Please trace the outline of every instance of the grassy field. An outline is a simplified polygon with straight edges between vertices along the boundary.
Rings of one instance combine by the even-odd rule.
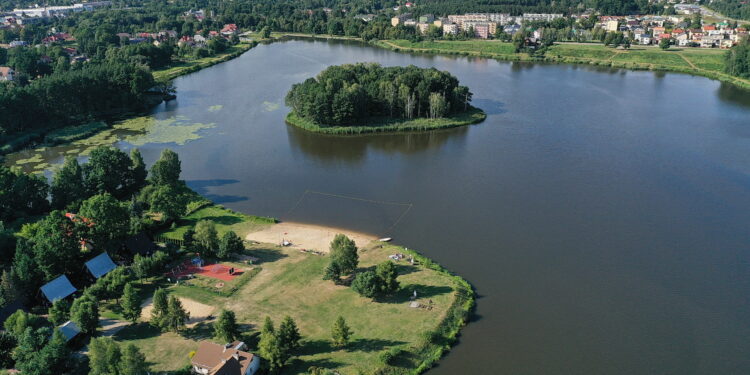
[[[393,50],[422,53],[434,53],[455,55],[477,56],[512,61],[540,61],[596,65],[639,70],[671,71],[699,75],[734,84],[741,87],[750,89],[750,80],[731,76],[723,72],[725,50],[711,49],[673,47],[665,51],[652,46],[634,46],[628,50],[606,47],[600,44],[569,43],[557,44],[550,47],[544,57],[534,58],[524,53],[514,53],[511,44],[496,41],[480,40],[454,41],[427,41],[415,43],[404,40],[375,41],[374,45]]]
[[[398,263],[400,292],[377,302],[361,297],[349,288],[322,280],[323,271],[329,261],[329,257],[300,252],[295,249],[266,244],[250,244],[244,254],[260,259],[254,266],[258,270],[229,297],[209,290],[216,280],[197,278],[194,286],[189,282],[168,286],[162,281],[153,281],[142,292],[151,294],[157,285],[167,288],[167,292],[222,309],[229,309],[235,312],[251,351],[257,351],[257,331],[265,316],[271,316],[277,324],[286,314],[296,319],[303,337],[303,348],[284,370],[284,374],[304,374],[311,365],[336,370],[343,374],[368,373],[384,370],[394,374],[406,374],[425,370],[444,353],[453,341],[473,304],[473,293],[469,285],[420,255],[392,245],[375,242],[360,247],[360,268],[366,269],[387,260],[388,255],[395,253],[413,254],[417,260],[414,266],[403,260]],[[184,368],[189,362],[188,354],[197,347],[200,340],[212,339],[212,322],[202,322],[178,334],[159,332],[144,323],[127,326],[114,336],[117,341],[136,344],[146,356],[154,371],[174,371]],[[339,315],[344,316],[354,333],[351,344],[343,351],[330,346],[330,332],[334,321]],[[191,219],[206,218],[237,217],[223,209],[212,206],[196,211]],[[379,353],[396,347],[404,351],[390,366],[379,361]],[[243,224],[232,219],[222,224],[224,229],[246,228],[238,233],[243,237],[258,224]],[[418,300],[425,307],[415,308],[408,306],[414,289],[418,294]],[[119,314],[110,311],[111,318],[118,318]],[[235,260],[237,266],[249,267]]]
[[[155,70],[152,72],[154,77],[157,81],[167,81],[188,73],[194,72],[221,62],[227,61],[235,57],[252,48],[253,44],[247,43],[241,43],[234,46],[232,46],[224,53],[214,56],[197,59],[192,59],[176,63],[167,68]]]
[[[396,347],[412,353],[417,353],[434,344],[425,342],[425,333],[434,331],[445,318],[456,297],[456,286],[452,276],[418,265],[412,266],[403,260],[399,266],[401,289],[399,293],[382,301],[376,302],[359,296],[348,287],[335,285],[331,282],[322,280],[321,276],[328,261],[327,257],[307,254],[294,250],[271,246],[256,245],[248,251],[262,260],[263,271],[230,298],[215,297],[208,299],[201,295],[176,287],[167,289],[172,293],[236,312],[239,321],[246,330],[246,340],[253,351],[257,342],[256,329],[266,316],[271,316],[277,323],[288,314],[298,322],[304,341],[298,357],[283,372],[290,374],[303,374],[312,365],[338,370],[342,373],[371,373],[386,366],[379,361],[378,353]],[[172,371],[186,366],[189,352],[197,347],[198,340],[211,338],[211,323],[203,323],[180,334],[162,334],[142,323],[122,329],[115,337],[118,341],[135,343],[146,354],[148,362],[158,371]],[[329,343],[331,326],[339,315],[344,316],[354,332],[352,344],[345,350],[334,349]],[[360,257],[360,267],[367,268],[387,259],[387,255],[404,250],[391,246],[370,246],[363,248]],[[404,354],[393,369],[397,373],[406,373],[420,366],[422,357]],[[413,290],[417,290],[420,302],[433,308],[412,308],[408,306]]]
[[[364,121],[362,123],[350,126],[321,126],[312,121],[299,117],[294,112],[290,112],[286,118],[286,122],[292,125],[314,132],[326,134],[346,135],[372,133],[398,132],[413,131],[424,131],[451,128],[479,123],[486,119],[486,114],[480,109],[472,107],[467,111],[448,118],[440,118],[434,119],[420,118],[409,120],[386,118],[375,118]]]
[[[250,232],[259,230],[275,222],[274,219],[243,214],[235,212],[218,205],[209,205],[198,210],[180,219],[175,227],[160,233],[160,236],[173,239],[181,240],[185,232],[189,229],[193,228],[198,221],[203,220],[208,220],[213,221],[220,236],[227,231],[231,230],[242,236]]]

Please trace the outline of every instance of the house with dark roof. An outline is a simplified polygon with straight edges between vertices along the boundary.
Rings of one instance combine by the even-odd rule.
[[[77,336],[81,331],[75,323],[71,321],[68,321],[58,327],[58,329],[64,337],[66,342],[68,342]]]
[[[191,360],[191,364],[195,373],[205,375],[252,375],[256,373],[260,366],[260,358],[250,353],[243,351],[245,344],[241,342],[234,342],[229,344],[223,345],[218,344],[207,341],[202,341]]]
[[[132,236],[125,240],[124,245],[125,249],[133,256],[137,254],[144,256],[148,256],[154,253],[159,247],[143,232],[139,233],[139,234]]]

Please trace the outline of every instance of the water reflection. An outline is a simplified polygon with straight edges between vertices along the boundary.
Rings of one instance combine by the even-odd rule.
[[[353,164],[361,163],[368,156],[368,149],[378,150],[390,154],[399,154],[406,155],[420,153],[430,150],[438,150],[449,141],[463,143],[469,130],[467,126],[458,128],[418,133],[378,134],[372,135],[350,136],[323,135],[304,130],[291,125],[287,125],[287,135],[293,151],[300,150],[306,155],[323,162],[343,162]],[[482,124],[472,126],[484,126]]]
[[[746,108],[750,107],[750,98],[749,91],[728,83],[722,82],[719,86],[717,93],[718,98],[726,102]]]

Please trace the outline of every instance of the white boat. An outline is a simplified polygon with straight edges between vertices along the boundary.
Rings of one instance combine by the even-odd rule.
[[[393,239],[389,237],[384,237],[386,238],[381,238],[377,241],[384,242],[389,242]]]

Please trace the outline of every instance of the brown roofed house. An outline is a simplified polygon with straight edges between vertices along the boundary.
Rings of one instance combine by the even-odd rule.
[[[258,371],[260,364],[260,359],[251,353],[243,351],[245,344],[241,342],[234,342],[230,344],[221,345],[207,341],[202,341],[191,361],[194,371],[199,374],[212,375],[253,375]]]

